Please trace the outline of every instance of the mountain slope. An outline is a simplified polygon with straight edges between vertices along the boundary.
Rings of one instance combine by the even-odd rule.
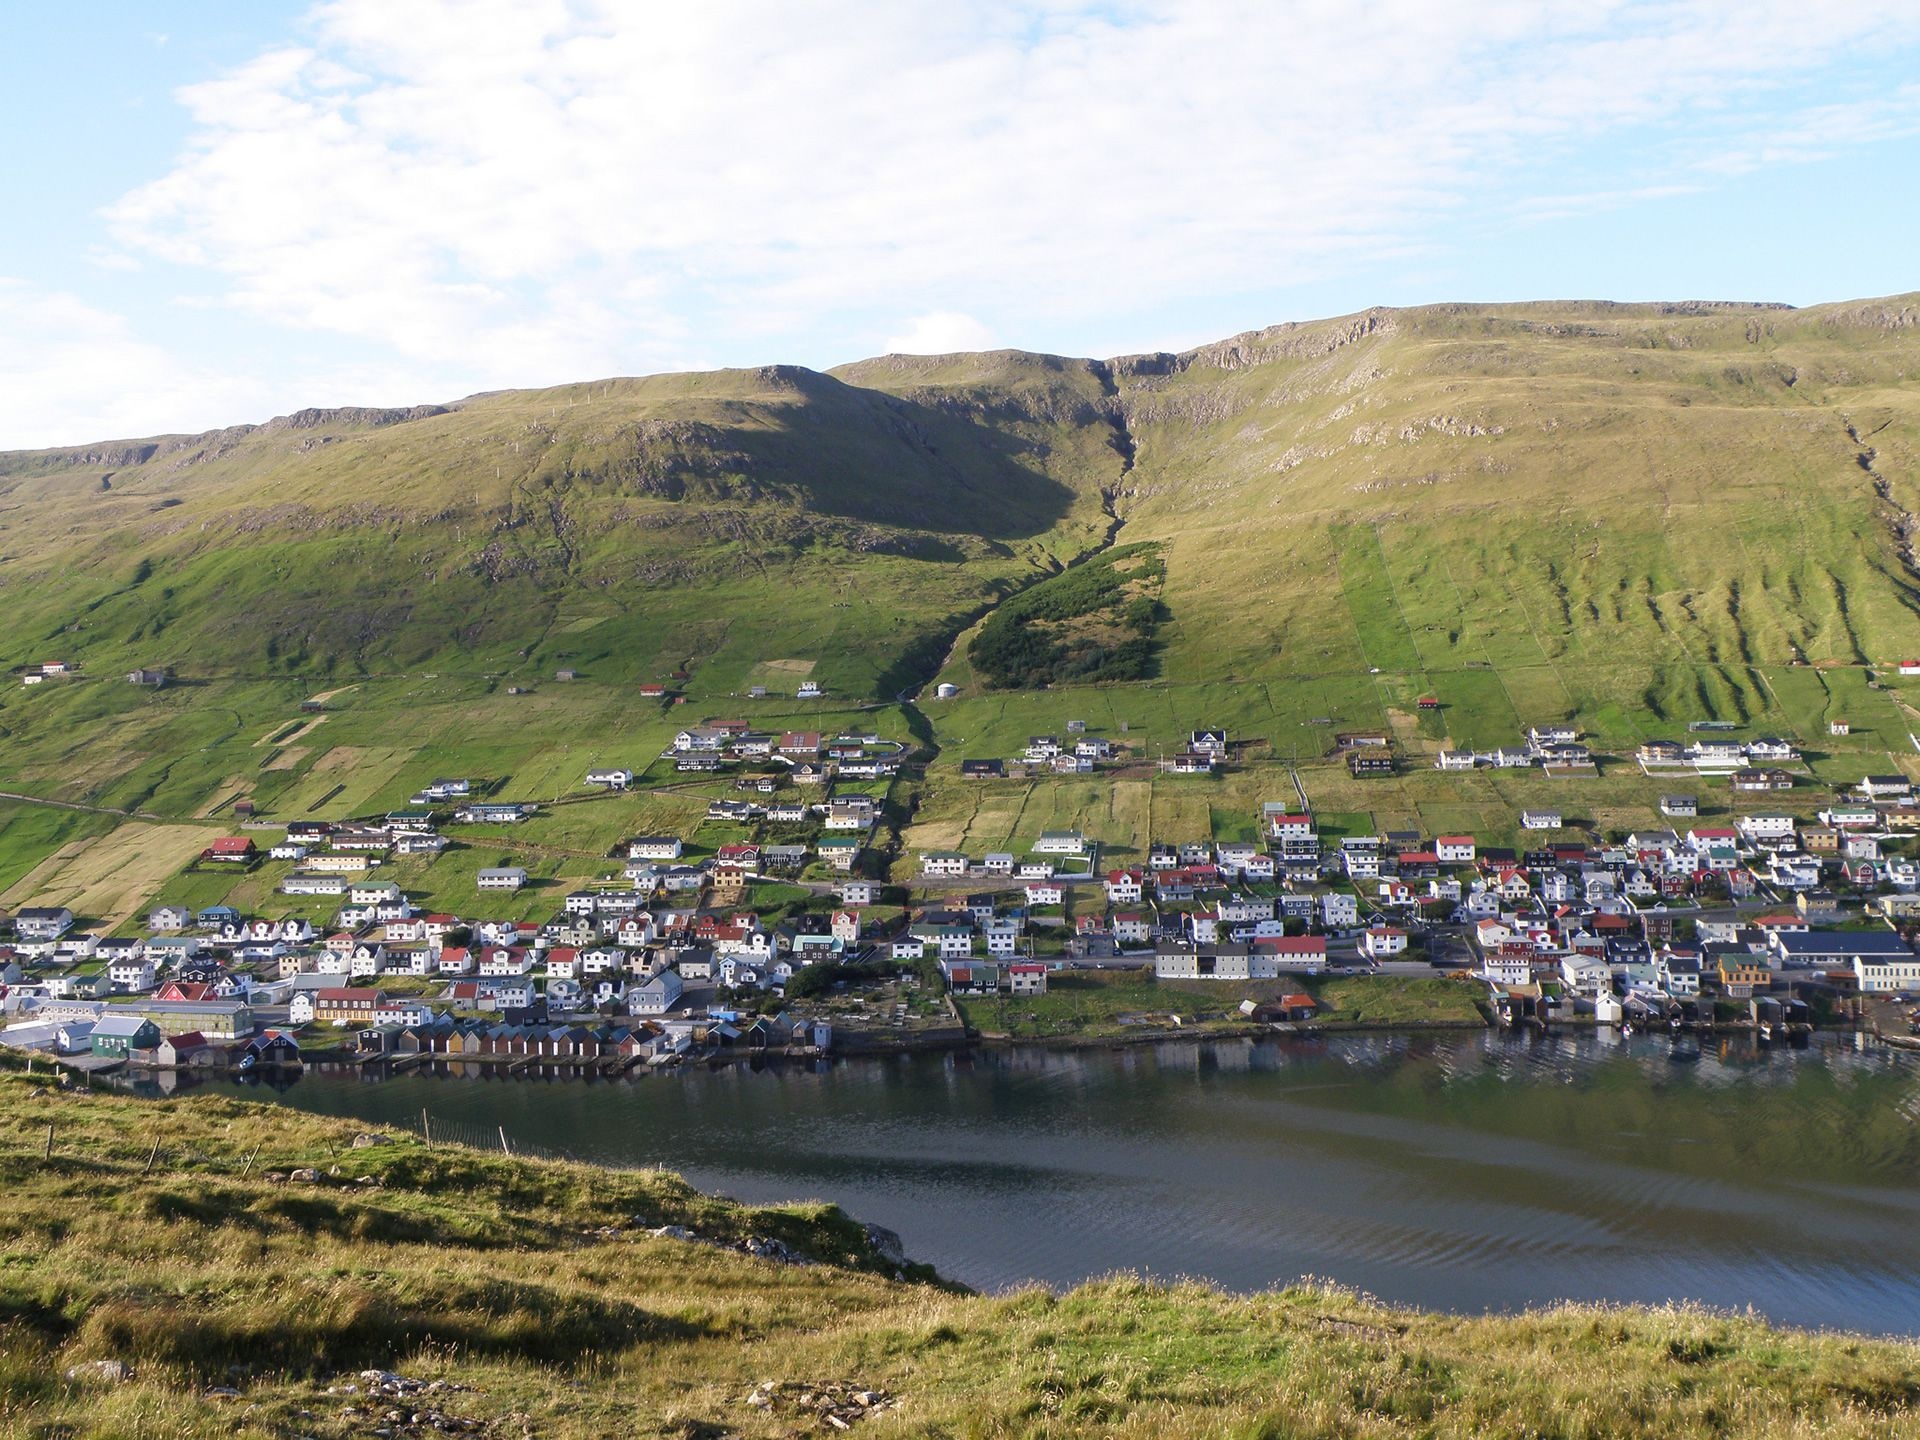
[[[1887,659],[1912,645],[1920,602],[1902,547],[1916,493],[1913,462],[1920,420],[1920,308],[1910,300],[1821,307],[1546,305],[1377,311],[1325,324],[1263,331],[1180,356],[1135,356],[1112,365],[1138,456],[1126,509],[1129,537],[1169,541],[1167,600],[1186,638],[1168,656],[1174,676],[1265,675],[1372,668],[1426,676],[1446,695],[1441,672],[1483,667],[1521,679],[1512,700],[1528,720],[1625,707],[1649,714],[1756,713],[1769,702],[1751,667]]]
[[[807,674],[846,698],[890,698],[950,658],[943,677],[976,687],[955,633],[999,599],[1113,539],[1154,542],[1165,569],[1151,683],[1172,685],[1174,721],[1235,723],[1279,739],[1312,718],[1382,724],[1417,693],[1440,696],[1442,736],[1460,744],[1507,740],[1520,723],[1567,716],[1619,742],[1709,716],[1810,735],[1846,711],[1882,751],[1905,748],[1906,717],[1864,686],[1865,666],[1920,647],[1911,542],[1920,504],[1920,299],[1899,297],[1794,310],[1765,305],[1553,303],[1390,310],[1261,330],[1187,352],[1089,360],[1011,353],[864,360],[826,375],[786,367],[607,381],[395,411],[317,411],[199,436],[0,455],[0,662],[75,659],[97,674],[158,662],[206,680],[310,685],[420,673],[537,681],[564,667],[618,686],[689,670],[691,694],[722,695]],[[976,737],[993,717],[960,704],[944,729]],[[19,706],[0,696],[0,729],[19,734]]]
[[[338,676],[431,664],[457,670],[543,669],[559,659],[632,681],[696,661],[721,667],[733,683],[759,660],[819,652],[823,629],[842,640],[821,678],[844,688],[873,689],[901,655],[945,632],[948,613],[965,611],[1096,541],[1101,531],[1099,487],[1114,466],[1071,414],[1078,397],[1042,384],[1001,408],[995,423],[779,366],[495,395],[405,412],[314,412],[212,434],[0,456],[0,592],[18,620],[5,648],[15,664],[53,648],[100,667],[193,655],[211,672]],[[603,620],[619,621],[585,641],[558,640]]]

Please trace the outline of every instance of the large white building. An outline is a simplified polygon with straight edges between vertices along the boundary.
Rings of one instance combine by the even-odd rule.
[[[1239,981],[1273,979],[1284,973],[1316,973],[1326,966],[1325,942],[1317,937],[1296,937],[1261,941],[1250,947],[1236,946],[1181,948],[1163,947],[1155,955],[1155,974],[1158,979]]]
[[[1920,993],[1920,955],[1903,959],[1887,957],[1869,958],[1862,956],[1855,956],[1853,966],[1861,993]]]

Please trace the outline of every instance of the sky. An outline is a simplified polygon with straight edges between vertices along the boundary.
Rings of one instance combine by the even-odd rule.
[[[825,367],[874,354],[1006,347],[1094,356],[1183,348],[1265,325],[1391,305],[1566,298],[1827,301],[1920,290],[1920,6],[1909,0],[1154,0],[358,0],[196,0],[173,5],[93,0],[81,5],[8,5],[0,25],[0,449],[70,444],[255,421],[309,405],[401,405],[616,375],[785,362]]]

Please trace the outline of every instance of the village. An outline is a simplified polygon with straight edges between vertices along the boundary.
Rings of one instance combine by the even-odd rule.
[[[106,933],[67,906],[27,904],[0,920],[0,1042],[82,1070],[270,1071],[311,1063],[535,1065],[612,1072],[750,1055],[812,1056],[965,1045],[994,1032],[987,1015],[1041,1003],[1051,988],[1149,976],[1164,998],[1110,1030],[1212,1018],[1295,1031],[1338,1021],[1314,994],[1325,976],[1444,979],[1462,989],[1487,1024],[1750,1029],[1768,1041],[1821,1023],[1862,1025],[1904,1039],[1903,1002],[1920,993],[1919,803],[1904,776],[1869,776],[1808,815],[1754,812],[1707,824],[1692,793],[1661,794],[1663,826],[1604,835],[1570,830],[1558,810],[1526,810],[1522,850],[1464,833],[1329,833],[1303,804],[1269,800],[1251,820],[1256,841],[1169,834],[1118,860],[1080,829],[1043,830],[1022,850],[888,852],[881,843],[891,783],[922,760],[912,744],[864,730],[760,732],[741,720],[715,719],[677,731],[656,770],[707,780],[738,772],[691,833],[628,834],[592,880],[552,896],[547,914],[505,913],[537,883],[520,864],[478,865],[460,910],[422,904],[391,873],[511,833],[543,814],[543,803],[497,795],[480,777],[438,777],[386,814],[274,821],[236,803],[237,833],[213,837],[190,869],[198,875],[276,873],[277,906],[188,905],[157,894],[141,922]],[[1740,781],[1798,758],[1785,742],[1708,736],[1644,744],[1635,759],[1650,774],[1688,772]],[[991,781],[1023,766],[1081,775],[1125,761],[1124,747],[1072,721],[1065,736],[1034,735],[1018,758],[961,761],[963,781]],[[1569,726],[1531,727],[1514,748],[1440,757],[1438,765],[1591,769],[1595,758]],[[1235,753],[1225,730],[1196,729],[1160,769],[1210,774]],[[1356,777],[1393,763],[1388,736],[1351,733],[1335,744]],[[578,780],[579,798],[621,795],[639,782],[636,769],[594,766]]]

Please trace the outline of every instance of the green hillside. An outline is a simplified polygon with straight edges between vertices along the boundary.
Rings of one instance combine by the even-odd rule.
[[[750,1208],[698,1194],[675,1178],[423,1145],[406,1133],[356,1149],[356,1127],[274,1107],[205,1097],[164,1103],[56,1090],[16,1070],[0,1077],[0,1167],[8,1192],[0,1283],[0,1431],[31,1438],[305,1436],[776,1437],[808,1434],[1296,1437],[1300,1440],[1465,1440],[1479,1435],[1876,1438],[1909,1434],[1920,1385],[1920,1352],[1912,1344],[1774,1329],[1756,1320],[1685,1309],[1564,1307],[1506,1317],[1449,1317],[1398,1309],[1308,1282],[1248,1298],[1116,1277],[1065,1293],[962,1294],[888,1254],[861,1225],[828,1205]]]
[[[1083,823],[1124,851],[1155,821],[1227,835],[1292,782],[1275,768],[1163,794],[1161,781],[1035,780],[1005,794],[1005,826],[939,788],[963,755],[1003,755],[1077,717],[1151,759],[1201,725],[1229,728],[1252,765],[1301,764],[1315,807],[1380,822],[1503,829],[1538,778],[1432,775],[1437,748],[1511,742],[1521,724],[1566,718],[1616,750],[1708,717],[1799,740],[1822,782],[1915,764],[1920,688],[1886,668],[1920,646],[1920,598],[1909,548],[1920,505],[1920,298],[1824,306],[1540,304],[1392,310],[1258,331],[1185,353],[1089,361],[1009,352],[868,360],[825,375],[789,367],[608,381],[396,411],[314,411],[212,434],[0,455],[0,665],[75,661],[80,678],[0,690],[0,790],[189,821],[244,793],[285,816],[395,802],[435,772],[473,770],[537,799],[565,793],[587,764],[644,762],[689,715],[739,713],[759,726],[874,724],[940,750],[907,844],[1005,842],[1042,823]],[[1335,728],[1390,727],[1410,764],[1404,776],[1358,787],[1322,759]],[[37,818],[0,843],[0,876],[20,874],[112,817]],[[1619,770],[1578,790],[1579,813],[1599,824],[1649,823],[1655,784]],[[119,681],[135,665],[171,665],[181,683],[157,694]],[[331,696],[326,722],[274,739],[314,695]],[[933,678],[961,687],[958,698],[891,710]],[[572,829],[570,852],[598,856],[617,835]],[[668,681],[691,709],[637,695],[640,681]],[[795,700],[808,679],[830,698]]]
[[[1379,669],[1436,693],[1466,722],[1465,742],[1509,740],[1516,722],[1568,717],[1624,738],[1693,718],[1761,719],[1790,729],[1775,672],[1795,665],[1886,663],[1915,644],[1920,603],[1901,545],[1920,491],[1913,462],[1920,425],[1920,333],[1911,301],[1793,311],[1732,307],[1557,305],[1383,311],[1324,325],[1265,331],[1179,357],[1140,357],[1114,364],[1137,449],[1127,536],[1168,541],[1169,673],[1177,678],[1282,677]]]
[[[56,654],[103,670],[167,661],[205,676],[347,678],[413,669],[540,674],[561,664],[627,683],[697,665],[708,687],[733,688],[759,663],[797,657],[818,661],[817,679],[839,691],[886,692],[903,658],[948,636],[957,617],[1097,542],[1104,528],[1099,489],[1118,469],[1068,376],[1013,358],[1006,368],[1041,372],[1022,397],[1008,397],[992,417],[918,403],[793,368],[659,377],[478,397],[442,410],[313,412],[215,434],[0,456],[0,592],[15,621],[0,648],[11,665]]]
[[[1167,541],[1168,676],[1176,681],[1492,669],[1518,709],[1580,714],[1766,710],[1768,667],[1888,659],[1909,640],[1920,604],[1903,552],[1913,503],[1920,328],[1911,299],[1821,307],[1550,305],[1426,307],[1260,331],[1187,353],[1092,362],[1010,353],[865,361],[828,376],[786,366],[481,396],[441,410],[314,412],[201,436],[0,455],[0,589],[14,618],[0,657],[15,664],[56,651],[99,667],[190,657],[209,672],[347,678],[420,666],[536,674],[565,659],[626,681],[695,662],[710,693],[734,689],[756,663],[804,655],[842,692],[884,693],[906,651],[951,636],[950,620],[1098,543],[1111,504],[1127,540]]]

